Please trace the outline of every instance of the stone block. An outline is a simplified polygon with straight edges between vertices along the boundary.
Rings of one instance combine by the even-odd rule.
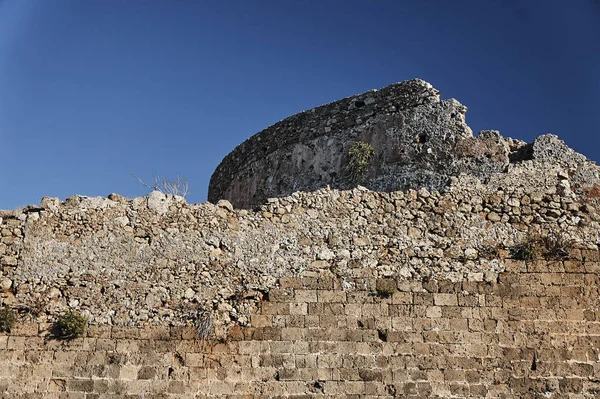
[[[251,317],[250,324],[255,328],[270,327],[273,323],[272,319],[273,320],[272,316],[268,315],[252,315]]]
[[[304,289],[300,290],[295,290],[295,302],[298,303],[317,302],[317,291],[316,289],[312,289],[306,290],[307,289]]]
[[[264,327],[262,328],[257,328],[256,331],[255,335],[255,339],[258,340],[272,341],[281,339],[281,330],[280,328],[270,327]]]
[[[157,370],[155,367],[143,366],[138,371],[137,375],[137,379],[142,380],[151,380],[157,377]]]
[[[6,349],[11,350],[25,350],[27,345],[26,346],[27,339],[26,337],[16,336],[10,335],[7,342]]]
[[[114,351],[116,350],[117,340],[101,338],[96,338],[95,341],[95,351]]]
[[[139,340],[121,339],[115,340],[116,342],[116,349],[115,347],[116,352],[124,354],[136,352],[140,352],[140,344],[141,344]]]
[[[228,332],[227,339],[231,341],[240,341],[244,340],[244,330],[241,326],[237,325],[234,325],[229,328]]]
[[[329,290],[334,289],[335,279],[328,277],[309,277],[303,279],[303,286],[305,289],[314,290],[320,289],[323,290]]]
[[[111,338],[111,331],[112,327],[111,326],[103,325],[89,325],[86,331],[86,333],[87,337],[94,338],[108,339]]]
[[[458,305],[462,307],[471,307],[478,306],[479,304],[479,297],[476,295],[472,295],[458,294],[457,298],[458,300]]]
[[[48,386],[47,388],[48,392],[62,392],[66,391],[66,380],[62,379],[57,379],[53,378],[49,380]]]
[[[308,316],[304,316],[304,324],[305,328],[318,328],[320,325],[320,316],[316,315],[306,315]]]
[[[374,297],[370,291],[350,291],[346,293],[346,295],[348,304],[368,304],[374,302]]]
[[[384,303],[377,303],[373,304],[363,304],[361,313],[363,317],[372,317],[377,318],[382,317],[386,317],[389,315],[388,310],[388,305]]]
[[[324,290],[317,290],[317,302],[334,303],[346,303],[346,294],[344,291]]]
[[[191,382],[200,381],[205,381],[207,378],[207,369],[203,367],[189,367],[189,372],[190,380]]]
[[[302,315],[290,314],[287,319],[286,322],[285,326],[291,328],[303,328],[304,326],[304,320],[306,315]],[[308,305],[306,308],[306,312],[308,315]],[[291,306],[290,308],[290,312],[292,310]]]
[[[122,365],[119,369],[119,378],[125,380],[134,380],[138,378],[138,371],[141,367],[134,365]]]
[[[140,339],[140,329],[133,327],[123,327],[113,326],[111,330],[111,338],[116,339]]]
[[[279,279],[279,284],[282,289],[288,289],[286,288],[297,289],[301,289],[303,286],[303,279],[298,277],[283,277]]]
[[[72,380],[72,379],[66,381],[66,388],[68,392],[93,392],[94,385],[94,381],[92,380]]]
[[[264,302],[263,302],[260,309],[260,313],[264,315],[290,315],[290,304],[288,303]]]
[[[528,261],[526,262],[527,272],[530,273],[545,273],[550,272],[548,262],[545,260],[531,260],[533,261]]]
[[[294,289],[290,288],[281,288],[279,289],[271,289],[269,292],[269,301],[274,302],[290,302],[294,300]]]
[[[12,327],[10,332],[12,336],[16,336],[31,337],[38,335],[39,328],[37,323],[27,323],[17,322]]]
[[[446,293],[435,293],[437,294],[433,294],[434,300],[434,304],[437,306],[458,306],[458,299],[456,294]]]
[[[591,261],[596,262],[600,261],[600,252],[597,250],[590,250],[582,249],[581,252],[582,259],[585,261]]]
[[[435,318],[442,317],[442,308],[439,306],[431,306],[426,309],[426,317],[431,318]]]
[[[290,303],[289,312],[290,315],[307,315],[308,313],[308,307],[307,303],[303,302],[299,303]]]
[[[391,328],[396,331],[412,331],[413,329],[413,320],[410,319],[412,318],[406,317],[391,317]]]
[[[304,339],[305,330],[301,328],[284,328],[282,329],[281,330],[281,336],[283,340],[288,341],[299,341]]]
[[[600,262],[596,261],[585,261],[584,264],[585,272],[588,273],[592,273],[599,274],[600,272]]]
[[[154,326],[152,327],[146,327],[139,330],[139,335],[140,339],[145,340],[169,340],[171,337],[171,331],[169,327],[165,326]]]
[[[413,296],[411,292],[403,292],[397,291],[392,294],[392,298],[391,303],[394,304],[412,304],[413,302]]]
[[[182,381],[169,381],[168,388],[168,393],[181,395],[186,393],[186,384]]]
[[[345,315],[350,317],[351,318],[360,318],[362,315],[362,305],[358,303],[346,303],[344,307],[344,313]]]
[[[194,339],[197,335],[196,328],[193,326],[174,326],[170,328],[170,333],[171,339]]]

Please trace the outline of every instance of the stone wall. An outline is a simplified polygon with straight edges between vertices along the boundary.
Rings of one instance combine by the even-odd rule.
[[[271,200],[257,211],[236,210],[227,201],[189,205],[183,199],[155,193],[131,200],[115,195],[104,198],[43,199],[41,205],[2,213],[0,252],[2,290],[0,300],[18,313],[18,325],[9,333],[0,333],[0,393],[3,398],[78,398],[297,397],[393,397],[592,398],[600,396],[600,257],[597,247],[600,217],[588,198],[571,191],[572,177],[556,167],[539,170],[524,166],[484,183],[468,175],[455,179],[446,193],[415,191],[379,193],[360,188],[350,191],[324,190]],[[563,237],[568,243],[567,259],[522,261],[511,258],[511,248],[537,235]],[[57,339],[50,333],[53,320],[71,308],[90,317],[87,336],[70,341]],[[206,340],[199,336],[195,326],[200,317],[211,321],[213,329]]]
[[[531,144],[503,138],[492,130],[473,137],[464,122],[465,108],[454,100],[440,101],[436,90],[418,79],[346,99],[286,119],[243,144],[225,159],[211,180],[212,203],[187,204],[184,199],[156,192],[130,200],[116,194],[103,197],[42,198],[41,204],[0,213],[0,304],[16,312],[18,324],[11,332],[0,334],[0,393],[3,398],[76,398],[319,397],[600,398],[600,313],[599,309],[600,169],[552,135],[541,135]],[[376,146],[375,162],[365,177],[366,188],[340,178],[347,146],[358,139]],[[57,339],[50,332],[54,321],[68,310],[80,313],[90,320],[87,336],[70,341]],[[528,254],[516,249],[535,244]],[[279,181],[263,174],[280,173]],[[386,145],[393,138],[402,138],[396,145]]]
[[[529,160],[553,164],[581,171],[574,179],[589,185],[599,183],[597,168],[580,155],[575,153],[550,134],[541,136],[532,144],[503,137],[496,131],[483,131],[475,137],[465,121],[466,107],[454,99],[440,100],[439,92],[428,83],[417,78],[364,93],[311,109],[285,119],[254,135],[238,146],[224,158],[211,177],[208,196],[209,201],[228,200],[236,207],[253,208],[264,204],[268,198],[288,196],[297,191],[314,191],[327,186],[336,189],[348,189],[361,185],[375,191],[391,191],[426,188],[431,191],[445,191],[454,177],[464,173],[474,176],[484,183],[493,175],[506,173],[513,165]],[[363,174],[352,173],[349,151],[356,142],[368,143],[375,152]]]
[[[293,277],[313,273],[348,279],[368,276],[420,281],[435,278],[463,281],[495,281],[510,248],[534,235],[553,235],[564,238],[580,247],[595,249],[599,241],[600,217],[595,208],[571,191],[569,176],[550,166],[542,172],[525,166],[483,184],[468,175],[455,180],[445,194],[424,190],[378,194],[360,187],[351,191],[323,190],[313,193],[298,193],[286,198],[274,199],[257,211],[236,210],[228,202],[193,204],[155,192],[149,196],[128,200],[116,195],[105,198],[71,197],[64,202],[46,197],[39,206],[4,213],[0,225],[1,299],[27,317],[34,315],[49,320],[69,309],[76,309],[88,316],[93,323],[123,326],[168,325],[185,325],[204,312],[214,313],[217,333],[223,335],[231,324],[245,325],[257,302],[283,277]]]
[[[597,251],[573,250],[569,261],[525,261],[506,260],[506,269],[495,282],[456,282],[441,280],[399,282],[368,277],[345,280],[328,277],[283,277],[251,316],[251,326],[232,328],[221,341],[202,341],[191,327],[142,327],[90,326],[86,337],[68,341],[52,340],[46,323],[21,323],[9,335],[0,333],[0,398],[112,398],[193,398],[216,397],[239,398],[306,398],[310,397],[385,398],[399,397],[414,398],[452,397],[457,398],[594,398],[600,396],[600,365],[599,256]]]

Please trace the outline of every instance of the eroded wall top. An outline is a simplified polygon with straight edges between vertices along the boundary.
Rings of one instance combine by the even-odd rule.
[[[22,316],[50,319],[70,308],[84,312],[94,324],[131,325],[178,325],[191,323],[200,311],[213,312],[216,326],[226,330],[232,324],[246,324],[248,314],[261,298],[283,277],[306,276],[329,276],[345,280],[350,287],[365,278],[392,278],[399,281],[417,281],[439,279],[454,281],[496,281],[498,274],[504,270],[508,249],[535,234],[556,234],[574,241],[579,248],[597,249],[600,218],[590,198],[573,192],[573,177],[555,164],[541,170],[531,166],[534,161],[524,161],[523,165],[513,166],[507,173],[493,175],[485,185],[476,177],[464,175],[452,179],[445,194],[424,189],[392,192],[374,192],[362,187],[347,191],[324,189],[311,193],[299,192],[287,197],[271,199],[259,210],[234,209],[229,202],[188,204],[180,198],[165,196],[158,192],[131,200],[115,195],[105,198],[72,197],[63,202],[45,197],[41,205],[3,213],[0,217],[1,240],[0,251],[2,301],[19,310]]]
[[[597,249],[600,229],[597,202],[600,193],[600,174],[597,167],[553,135],[541,135],[531,144],[501,137],[497,131],[486,131],[474,138],[464,122],[464,108],[454,100],[440,101],[436,89],[418,79],[336,102],[286,119],[247,141],[226,158],[215,176],[229,174],[237,183],[230,187],[255,187],[260,197],[284,187],[248,173],[278,162],[297,165],[288,181],[315,184],[301,189],[318,188],[327,179],[314,179],[311,174],[326,170],[301,166],[308,147],[313,154],[330,147],[331,153],[320,152],[313,162],[335,162],[334,170],[343,171],[344,147],[353,140],[366,140],[376,148],[376,158],[362,185],[346,191],[328,187],[264,200],[265,204],[253,210],[242,209],[259,197],[239,196],[238,207],[223,199],[214,204],[187,204],[183,199],[154,192],[148,196],[129,200],[115,194],[105,198],[70,197],[65,201],[45,197],[40,205],[0,213],[0,299],[28,317],[50,319],[69,308],[85,312],[93,323],[118,325],[187,324],[201,311],[213,312],[223,329],[234,323],[245,325],[250,310],[283,277],[329,275],[355,285],[361,278],[392,278],[405,281],[444,279],[452,281],[494,281],[504,269],[507,249],[535,234],[556,234],[572,241],[581,248]],[[424,188],[392,191],[393,183],[410,186],[417,183]],[[212,188],[228,179],[213,176]],[[243,186],[244,178],[255,183]],[[291,150],[289,158],[280,155]]]
[[[348,189],[361,185],[375,191],[390,191],[421,188],[442,191],[447,188],[451,177],[463,173],[475,176],[484,182],[493,174],[505,173],[510,166],[525,160],[536,160],[546,163],[556,163],[576,169],[589,166],[583,156],[576,154],[553,136],[541,136],[534,144],[502,137],[495,131],[484,131],[475,137],[465,122],[466,107],[454,99],[440,100],[439,92],[424,80],[414,79],[344,99],[297,114],[277,123],[248,139],[233,150],[219,165],[211,178],[209,189],[209,201],[227,199],[236,207],[251,208],[264,204],[267,198],[287,196],[296,191],[312,191],[328,186],[339,189]],[[364,173],[357,177],[349,167],[351,161],[348,150],[357,142],[367,142],[375,151]]]

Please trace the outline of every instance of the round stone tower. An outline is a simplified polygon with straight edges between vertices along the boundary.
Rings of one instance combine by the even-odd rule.
[[[521,141],[502,138],[496,131],[485,131],[475,138],[465,122],[466,107],[454,99],[440,100],[439,91],[423,80],[413,79],[323,105],[286,118],[244,141],[225,157],[211,177],[208,198],[212,202],[227,198],[235,207],[252,208],[263,204],[267,198],[285,196],[297,191],[312,191],[328,185],[332,188],[347,189],[360,185],[376,191],[388,191],[425,187],[431,190],[444,190],[451,176],[467,173],[483,178],[491,173],[504,171],[510,162],[531,156],[531,146]]]

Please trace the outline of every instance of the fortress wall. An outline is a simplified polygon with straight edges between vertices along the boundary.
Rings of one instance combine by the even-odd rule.
[[[373,190],[390,191],[423,186],[438,190],[446,184],[447,176],[439,176],[439,170],[453,167],[445,159],[455,141],[473,135],[464,120],[466,108],[455,100],[440,101],[439,92],[428,83],[419,79],[413,79],[343,99],[293,115],[248,138],[223,159],[211,177],[208,195],[209,201],[228,200],[236,207],[253,208],[262,205],[267,198],[287,196],[296,191],[313,191],[328,185],[334,188],[349,189],[359,183]],[[348,161],[347,151],[354,141],[365,141],[374,146],[375,154],[368,176],[358,182],[353,179],[345,168]]]
[[[517,161],[502,173],[491,173],[483,182],[473,175],[452,176],[444,193],[416,190],[376,192],[360,187],[347,191],[324,189],[271,199],[256,210],[235,209],[228,201],[189,205],[181,198],[155,193],[130,200],[114,194],[106,198],[71,197],[63,201],[45,197],[40,205],[12,211],[0,211],[0,302],[16,311],[19,324],[9,333],[0,333],[0,398],[86,398],[101,399],[230,397],[320,397],[591,398],[600,397],[600,256],[598,251],[600,218],[596,208],[598,169],[587,161],[573,161],[572,152],[553,136],[543,136],[532,145],[534,154],[548,148],[548,158]],[[87,336],[70,341],[59,340],[50,333],[53,320],[72,309],[90,318]],[[542,237],[558,240],[546,260],[516,261],[514,247]],[[213,331],[204,341],[193,328],[199,319],[212,321]]]
[[[327,277],[283,277],[251,316],[251,327],[234,327],[222,341],[201,341],[190,327],[122,327],[103,325],[91,326],[85,338],[63,341],[50,338],[47,324],[19,324],[11,334],[0,334],[0,397],[8,399],[40,398],[123,399],[224,397],[229,398],[307,398],[311,397],[384,398],[400,397],[413,398],[453,397],[458,398],[594,398],[600,395],[600,314],[599,280],[600,265],[598,252],[574,250],[569,260],[526,262],[506,259],[506,269],[495,282],[454,282],[442,280],[396,282],[388,279],[362,278],[350,281]]]
[[[573,190],[581,195],[596,194],[600,185],[599,169],[584,156],[576,153],[551,133],[542,135],[529,144],[519,140],[502,137],[498,131],[484,129],[476,137],[465,121],[467,108],[453,98],[440,100],[439,91],[423,80],[413,79],[323,105],[291,116],[267,128],[244,141],[222,160],[211,177],[208,194],[209,201],[228,200],[237,208],[254,209],[266,203],[267,199],[284,197],[298,191],[315,191],[326,187],[347,190],[361,185],[371,190],[381,192],[426,188],[431,191],[446,191],[453,180],[463,174],[474,176],[485,184],[494,175],[509,174],[514,167],[543,170],[550,166],[562,168],[562,175],[571,180]],[[352,155],[352,150],[357,143],[361,143],[363,149],[362,156]],[[360,158],[363,162],[360,171],[354,170],[352,166]]]
[[[552,168],[545,173],[524,174],[508,183],[503,176],[485,186],[470,177],[459,178],[447,193],[431,193],[426,190],[386,193],[357,189],[350,191],[324,190],[313,193],[298,193],[286,198],[274,199],[256,212],[233,209],[228,202],[193,204],[155,192],[149,196],[130,200],[114,195],[109,198],[72,197],[62,203],[57,199],[45,198],[40,206],[5,214],[0,222],[3,237],[0,246],[0,300],[18,310],[22,317],[30,317],[35,313],[45,321],[74,308],[88,316],[93,324],[109,324],[121,326],[184,325],[194,319],[197,312],[209,311],[215,314],[217,334],[224,334],[231,324],[245,325],[256,304],[276,283],[278,278],[325,274],[342,279],[390,277],[400,281],[421,281],[434,278],[455,281],[496,281],[511,247],[537,234],[552,234],[574,242],[581,248],[594,248],[598,240],[598,214],[580,198],[572,197]],[[545,190],[530,192],[528,185],[536,179],[543,181]]]
[[[130,200],[113,193],[108,197],[43,198],[40,205],[0,213],[0,304],[16,312],[18,323],[9,333],[0,333],[0,398],[114,399],[291,397],[408,398],[600,398],[600,213],[600,169],[552,135],[539,136],[532,144],[501,137],[497,131],[485,131],[475,138],[464,120],[466,108],[455,100],[440,100],[438,90],[418,79],[344,99],[289,117],[245,141],[223,160],[210,180],[209,199],[216,203],[187,204],[184,199],[156,192]],[[51,332],[54,320],[71,310],[90,319],[86,336],[69,341],[57,339]],[[375,152],[360,183],[348,174],[348,148],[358,140],[371,144]],[[539,251],[530,262],[516,259],[519,245],[535,244]],[[207,325],[200,336],[194,325]]]

